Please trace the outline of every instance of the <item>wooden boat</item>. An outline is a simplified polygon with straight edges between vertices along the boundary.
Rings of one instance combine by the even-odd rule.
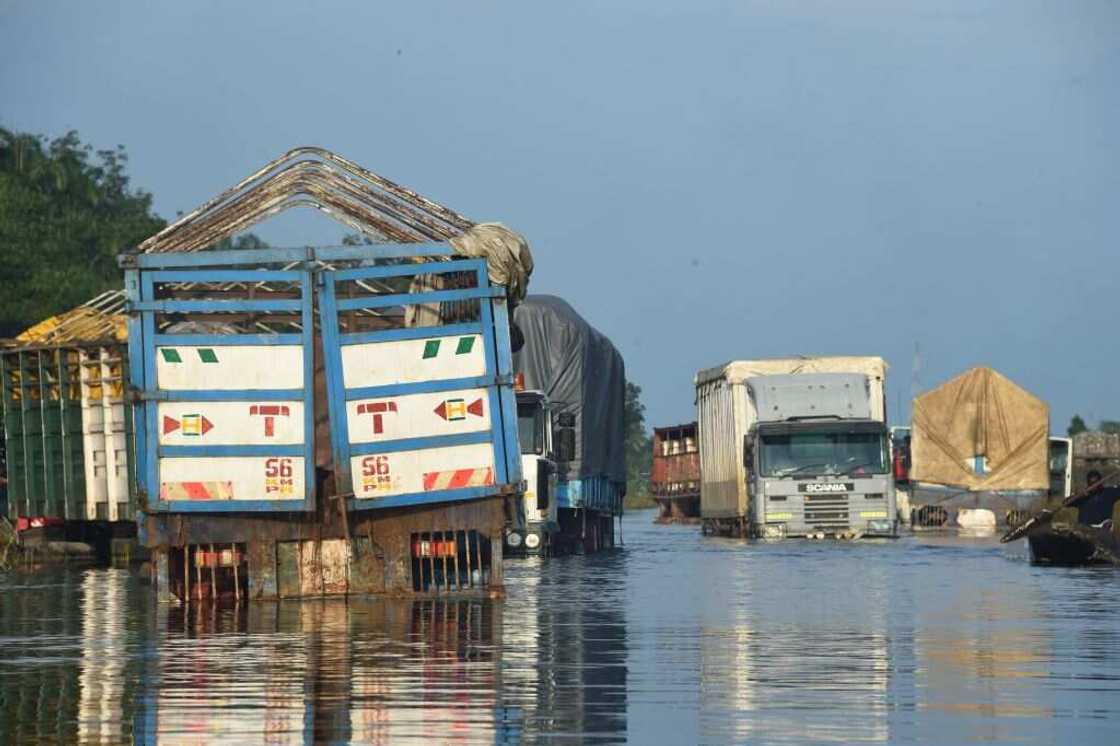
[[[1120,564],[1120,486],[1116,486],[1120,478],[1120,470],[1116,470],[1103,479],[1096,480],[1080,493],[1070,496],[1055,505],[1042,508],[1033,516],[1001,537],[1002,544],[1027,537],[1033,563],[1059,565]]]
[[[1100,564],[1111,564],[1120,565],[1120,540],[1110,521],[1101,527],[1078,524],[1053,523],[1027,536],[1033,563],[1070,566]]]

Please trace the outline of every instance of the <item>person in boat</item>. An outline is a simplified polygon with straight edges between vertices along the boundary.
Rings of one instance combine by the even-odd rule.
[[[1103,485],[1078,507],[1078,522],[1084,525],[1106,528],[1111,528],[1111,522],[1115,503],[1120,499],[1120,487],[1109,485]],[[1089,489],[1101,483],[1102,476],[1099,471],[1093,470],[1087,474],[1086,482]]]

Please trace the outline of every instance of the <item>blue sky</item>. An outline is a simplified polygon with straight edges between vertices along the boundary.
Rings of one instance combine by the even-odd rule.
[[[895,421],[907,419],[915,345],[921,348],[920,386],[926,389],[975,364],[992,365],[1052,404],[1052,429],[1062,431],[1074,411],[1092,419],[1120,417],[1120,353],[1112,341],[1120,219],[1120,3],[1101,2],[664,2],[275,3],[0,2],[0,126],[55,135],[73,127],[94,146],[126,145],[135,184],[154,193],[157,212],[169,218],[196,205],[294,145],[321,144],[479,220],[501,220],[528,235],[538,260],[532,290],[562,295],[621,348],[630,378],[643,386],[651,424],[693,419],[692,374],[727,359],[794,354],[880,354],[891,364],[889,408]],[[343,231],[316,217],[288,217],[257,231],[277,246],[336,241]]]

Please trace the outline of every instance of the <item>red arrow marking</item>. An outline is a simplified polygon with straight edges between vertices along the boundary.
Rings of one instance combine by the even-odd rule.
[[[165,435],[180,428],[180,422],[167,416],[163,417],[162,431]]]
[[[483,400],[480,398],[468,405],[467,411],[472,414],[481,417],[483,416]]]
[[[447,412],[446,401],[443,401],[433,410],[435,414],[446,420],[447,418]]]
[[[204,435],[213,428],[213,423],[204,416],[201,419],[201,433]]]

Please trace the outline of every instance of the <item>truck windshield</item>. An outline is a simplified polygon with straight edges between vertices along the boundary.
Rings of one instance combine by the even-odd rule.
[[[761,435],[760,465],[762,476],[776,477],[797,475],[802,476],[881,474],[888,472],[885,433],[819,432]]]
[[[535,403],[518,403],[518,428],[521,454],[542,454],[544,450],[544,412],[541,406]]]

